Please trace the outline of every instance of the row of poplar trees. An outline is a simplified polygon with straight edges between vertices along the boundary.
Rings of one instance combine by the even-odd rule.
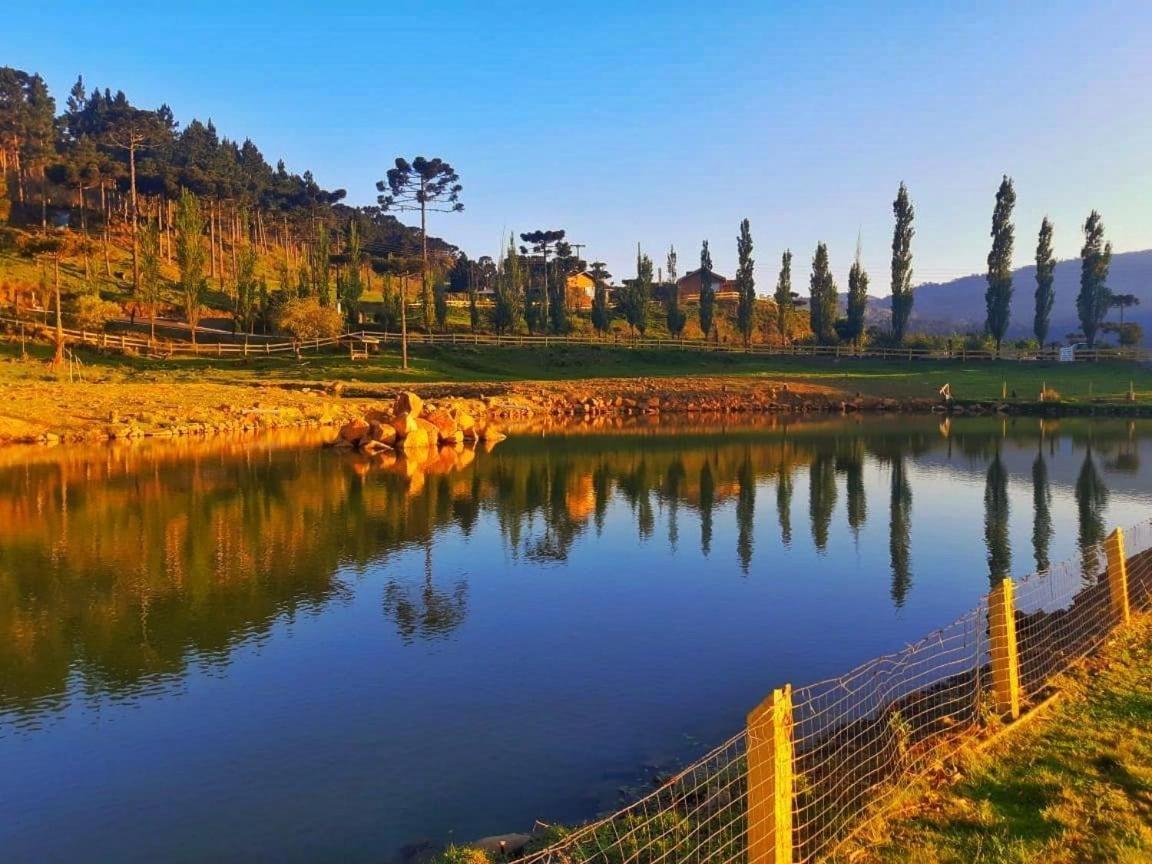
[[[1015,227],[1012,219],[1016,196],[1012,179],[1005,174],[997,192],[991,227],[992,247],[987,257],[986,330],[999,352],[1010,322],[1013,293],[1013,256]],[[1078,315],[1085,339],[1090,346],[1094,345],[1109,310],[1116,300],[1107,284],[1112,252],[1111,244],[1105,241],[1103,221],[1099,213],[1093,209],[1083,226],[1084,242],[1081,252],[1080,288],[1076,302]],[[1051,314],[1055,299],[1054,282],[1056,262],[1053,250],[1054,225],[1045,216],[1041,222],[1035,255],[1036,279],[1033,331],[1038,344],[1043,345],[1048,341]]]

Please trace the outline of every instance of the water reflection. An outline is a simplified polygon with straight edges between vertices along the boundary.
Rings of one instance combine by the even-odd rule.
[[[743,426],[625,424],[591,433],[582,426],[515,436],[491,452],[444,450],[426,465],[337,455],[298,435],[56,451],[0,450],[0,786],[0,798],[30,802],[0,829],[0,844],[35,858],[124,860],[115,838],[140,835],[129,819],[143,801],[188,845],[225,835],[213,821],[241,806],[253,848],[286,861],[286,838],[358,837],[354,858],[377,860],[414,834],[480,836],[530,825],[533,819],[576,820],[617,803],[619,780],[642,764],[668,764],[728,735],[769,686],[824,678],[921,636],[975,604],[992,580],[1058,562],[1099,541],[1112,526],[1148,517],[1151,423],[900,418],[797,423],[771,417]],[[236,766],[246,766],[227,807],[172,803],[164,777],[180,775],[195,798]],[[36,801],[58,800],[65,771],[76,791],[55,815]],[[109,794],[107,765],[115,762],[122,787]],[[90,800],[113,802],[77,825]],[[312,846],[313,858],[338,857],[332,849]],[[104,735],[114,716],[125,733]],[[316,790],[306,801],[285,790]],[[194,844],[199,859],[217,850]]]
[[[1065,430],[974,421],[971,425],[795,426],[714,437],[640,430],[610,440],[573,436],[514,441],[491,454],[447,454],[437,466],[380,465],[265,440],[171,452],[159,447],[41,455],[26,465],[11,457],[0,472],[0,663],[0,708],[65,694],[69,675],[78,670],[92,690],[120,690],[152,675],[181,673],[190,654],[223,660],[236,640],[267,629],[274,619],[321,608],[347,591],[336,573],[349,562],[362,567],[416,543],[427,551],[424,573],[391,575],[384,584],[383,611],[404,641],[445,637],[468,616],[468,580],[437,578],[434,565],[437,532],[450,525],[469,536],[489,512],[511,556],[539,564],[564,563],[582,533],[602,533],[612,500],[625,503],[639,542],[652,541],[660,512],[670,549],[677,550],[685,511],[698,520],[700,553],[711,554],[718,518],[733,518],[736,559],[743,574],[753,574],[757,555],[758,491],[772,486],[780,544],[792,544],[793,496],[798,474],[806,478],[809,526],[814,549],[827,554],[842,493],[845,527],[857,538],[870,517],[865,474],[870,460],[887,469],[890,594],[896,608],[904,605],[913,586],[913,461],[926,454],[984,460],[984,534],[990,583],[1012,572],[1009,471],[1002,450],[1008,441],[1035,440],[1030,468],[1033,566],[1046,570],[1053,533],[1051,464],[1062,436],[1079,451],[1074,487],[1079,545],[1089,548],[1106,535],[1109,492],[1099,462],[1115,473],[1139,475],[1141,460],[1135,423],[1068,423]],[[731,502],[732,517],[718,515]]]

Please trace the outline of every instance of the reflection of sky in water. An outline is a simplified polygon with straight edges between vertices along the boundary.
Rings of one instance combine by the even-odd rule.
[[[951,454],[935,420],[900,418],[899,422],[792,427],[784,447],[779,433],[653,440],[641,437],[512,439],[465,471],[426,479],[422,493],[408,498],[398,475],[357,474],[335,455],[291,450],[139,466],[131,482],[105,481],[112,508],[101,538],[100,489],[75,468],[65,521],[54,488],[0,468],[0,505],[39,515],[36,529],[0,537],[0,622],[9,633],[0,660],[0,798],[8,803],[0,843],[14,861],[98,856],[123,860],[233,858],[378,860],[408,842],[527,829],[535,818],[573,821],[617,804],[621,788],[700,752],[737,729],[746,711],[774,685],[815,681],[917,639],[971,607],[988,587],[989,466],[998,447],[1004,471],[1011,573],[1033,570],[1035,423],[1017,422],[1004,440],[998,422],[953,423]],[[1148,519],[1152,493],[1147,425],[1069,423],[1043,449],[1050,487],[1051,561],[1076,556],[1082,509],[1076,492],[1091,431],[1098,480],[1107,488],[1105,526]],[[180,503],[171,514],[151,505],[138,513],[145,544],[168,543],[179,517],[199,527],[156,557],[163,583],[109,577],[118,539],[135,529],[125,514],[152,482]],[[896,509],[908,518],[907,575],[893,573],[893,473],[903,468]],[[700,467],[708,462],[715,491],[709,555],[701,552]],[[779,463],[791,483],[789,546],[781,544]],[[849,505],[866,516],[855,532],[848,527]]]

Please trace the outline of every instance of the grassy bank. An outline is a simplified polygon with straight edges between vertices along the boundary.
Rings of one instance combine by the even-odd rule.
[[[348,413],[353,408],[323,386],[342,381],[364,396],[392,388],[506,383],[505,393],[562,390],[573,397],[610,395],[624,386],[673,392],[687,387],[725,392],[754,391],[787,385],[795,393],[812,392],[827,400],[854,397],[935,400],[939,386],[949,383],[957,400],[998,400],[1004,391],[1021,403],[1034,401],[1043,386],[1055,389],[1068,405],[1127,405],[1130,386],[1139,405],[1152,407],[1152,370],[1132,364],[1029,364],[1001,362],[847,360],[771,357],[670,350],[639,350],[607,346],[555,346],[544,348],[445,346],[413,346],[410,369],[403,371],[392,347],[366,361],[352,361],[345,354],[323,353],[230,360],[211,358],[156,360],[76,347],[82,381],[48,370],[49,345],[28,345],[28,359],[22,359],[18,343],[0,342],[0,438],[21,438],[60,428],[97,430],[125,412],[144,430],[235,419],[235,414],[282,410],[314,418]]]
[[[305,353],[299,361],[292,357],[252,358],[247,362],[223,361],[212,358],[159,361],[81,350],[81,355],[91,367],[128,374],[146,372],[170,376],[210,374],[214,380],[245,382],[257,379],[275,381],[332,380],[387,383],[520,381],[531,380],[562,381],[589,378],[705,376],[728,376],[802,382],[852,394],[899,398],[934,398],[941,384],[949,383],[958,400],[995,400],[1006,390],[1010,398],[1032,402],[1044,385],[1057,391],[1065,402],[1125,401],[1131,386],[1138,401],[1152,402],[1152,368],[1131,363],[1082,363],[1074,364],[930,360],[903,361],[774,357],[673,350],[636,350],[623,347],[578,345],[543,347],[412,346],[410,370],[401,370],[397,351],[393,345],[368,361],[353,361],[341,353]],[[15,357],[16,345],[0,346],[0,357]],[[47,357],[43,348],[35,356]]]
[[[909,790],[899,814],[836,860],[872,864],[1002,864],[1044,861],[1053,864],[1084,861],[1145,862],[1152,860],[1152,616],[1147,615],[1114,639],[1096,659],[1068,674],[1058,685],[1065,697],[1030,726],[1008,735],[961,767],[962,780],[940,790],[923,785]]]

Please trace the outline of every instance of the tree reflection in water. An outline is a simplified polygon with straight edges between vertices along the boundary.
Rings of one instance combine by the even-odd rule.
[[[888,550],[891,601],[901,608],[911,593],[912,467],[923,460],[983,481],[984,533],[991,579],[1010,573],[1009,467],[1026,479],[1031,462],[1031,525],[1035,567],[1048,567],[1055,476],[1063,479],[1062,493],[1076,503],[1080,547],[1088,551],[1105,536],[1109,493],[1101,469],[1123,478],[1140,467],[1140,430],[1123,421],[1069,422],[1040,436],[1038,426],[975,420],[941,425],[931,418],[853,423],[837,420],[795,424],[773,418],[758,428],[622,429],[611,435],[520,436],[488,454],[446,449],[419,462],[339,456],[295,439],[271,437],[244,441],[22,453],[0,457],[0,560],[0,710],[63,697],[73,675],[97,690],[126,691],[163,676],[179,678],[190,662],[226,663],[234,647],[304,612],[319,610],[350,593],[347,571],[392,573],[392,564],[413,549],[425,550],[424,574],[380,580],[383,614],[404,643],[449,638],[469,614],[469,583],[434,571],[433,562],[441,538],[483,536],[500,544],[513,562],[563,567],[582,536],[596,543],[659,542],[672,554],[710,556],[715,565],[765,579],[757,558],[828,552],[842,482],[847,530],[862,537],[868,521],[867,493],[889,493]],[[809,482],[810,548],[793,535],[793,494],[798,475]],[[755,506],[775,491],[775,514]],[[696,535],[698,519],[699,548],[684,548],[683,538]],[[1055,450],[1057,436],[1070,444],[1071,455]]]

